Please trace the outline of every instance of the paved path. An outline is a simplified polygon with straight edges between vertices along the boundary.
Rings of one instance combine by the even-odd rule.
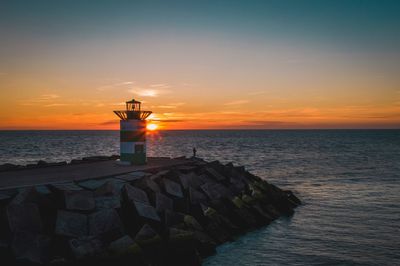
[[[147,165],[137,166],[127,166],[117,165],[115,161],[106,161],[78,164],[37,168],[0,172],[0,190],[10,188],[20,187],[44,184],[57,183],[78,180],[92,179],[111,176],[136,171],[142,171],[160,169],[167,167],[184,164],[188,162],[187,160],[179,159],[174,159],[155,157],[149,157]]]

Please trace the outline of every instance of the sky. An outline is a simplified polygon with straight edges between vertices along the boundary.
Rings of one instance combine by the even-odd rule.
[[[150,119],[162,129],[263,129],[400,128],[400,1],[339,0],[333,1],[316,0],[184,1],[40,1],[0,0],[0,129],[118,129],[119,120],[112,110],[124,110],[124,102],[133,98],[142,101],[142,109],[154,111]]]

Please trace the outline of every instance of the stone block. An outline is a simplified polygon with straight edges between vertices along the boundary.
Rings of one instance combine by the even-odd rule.
[[[183,198],[183,193],[180,185],[177,183],[168,179],[163,179],[163,182],[166,193],[175,197],[182,198]]]
[[[23,231],[40,233],[43,229],[43,225],[40,214],[39,210],[36,204],[30,203],[24,204],[9,204],[7,208],[7,215],[10,228],[12,232],[17,231]]]
[[[161,193],[156,193],[155,200],[156,210],[157,212],[161,212],[167,210],[173,211],[173,200]]]
[[[88,224],[87,220],[87,216],[83,214],[77,213],[62,210],[58,210],[57,215],[55,233],[58,235],[70,237],[79,237],[88,235],[88,230],[87,226]]]
[[[128,184],[125,184],[123,188],[123,191],[125,196],[128,201],[133,202],[140,202],[148,204],[150,204],[148,197],[145,191],[135,187]]]
[[[189,189],[189,200],[191,204],[193,204],[206,203],[208,200],[206,195],[202,192],[198,190],[191,187]]]
[[[112,255],[121,256],[131,255],[135,256],[140,255],[142,251],[140,247],[129,235],[126,235],[110,243],[108,250]]]
[[[100,254],[102,252],[103,248],[102,242],[98,239],[94,237],[80,237],[82,238],[75,239],[71,239],[69,242],[70,248],[72,252],[72,253],[76,259],[81,259],[93,257]]]
[[[160,222],[160,218],[157,213],[156,209],[152,206],[141,202],[133,202],[133,204],[135,208],[138,215],[143,218],[152,220],[158,222]]]
[[[150,179],[146,179],[145,182],[145,186],[150,189],[153,193],[161,192],[161,190],[158,184],[154,181]]]
[[[121,202],[120,197],[114,196],[103,196],[101,197],[95,197],[95,203],[96,209],[116,209],[121,207]]]
[[[138,171],[134,171],[136,172],[133,172],[121,175],[115,176],[115,178],[121,179],[125,181],[130,182],[138,180],[150,175],[149,173]]]
[[[118,214],[114,209],[104,209],[89,215],[88,219],[89,223],[89,235],[99,237],[104,237],[108,239],[115,239],[123,235],[123,231],[124,231],[122,223]]]
[[[67,182],[65,183],[52,184],[51,183],[50,188],[60,192],[67,191],[78,191],[83,190],[83,188],[77,185],[72,182]]]
[[[166,210],[164,214],[164,218],[165,226],[166,228],[173,227],[184,227],[184,216],[183,214],[172,211]]]
[[[89,190],[94,191],[105,184],[106,183],[111,179],[90,179],[92,180],[88,180],[82,181],[77,183],[77,185],[85,189]]]
[[[218,183],[206,183],[201,186],[201,188],[206,194],[209,198],[213,200],[216,199],[225,198],[229,198],[233,197],[233,195],[231,191],[223,185]]]
[[[158,233],[150,226],[148,224],[144,224],[143,226],[136,235],[134,239],[135,242],[139,244],[140,247],[147,248],[156,245],[161,244],[162,240],[162,239]]]
[[[40,264],[44,264],[48,261],[49,257],[50,243],[50,238],[46,236],[39,234],[30,232],[22,231],[16,231],[13,236],[11,247],[15,257],[17,261],[21,260],[27,262]]]
[[[207,167],[204,169],[207,174],[211,176],[211,177],[217,181],[222,181],[226,179],[226,177],[225,177],[218,172],[214,169],[210,167]]]
[[[180,182],[185,190],[186,190],[190,187],[196,188],[200,187],[203,183],[203,181],[193,172],[191,172],[187,174],[180,174],[179,177]]]
[[[17,194],[12,200],[10,204],[15,204],[34,203],[38,203],[40,200],[40,195],[37,191],[35,187],[30,187],[26,188],[18,189],[18,193]]]
[[[95,190],[94,195],[97,196],[116,196],[120,197],[122,189],[125,184],[127,184],[128,183],[123,180],[114,178],[110,178],[102,185]]]
[[[95,209],[95,201],[93,196],[93,192],[84,190],[80,190],[82,191],[64,191],[65,207],[69,210],[74,210],[89,211]]]

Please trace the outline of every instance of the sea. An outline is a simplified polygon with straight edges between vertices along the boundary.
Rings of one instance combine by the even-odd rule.
[[[205,259],[204,264],[210,266],[215,265],[400,265],[400,130],[200,130],[196,131],[161,131],[148,133],[148,156],[191,156],[193,147],[197,148],[197,156],[208,160],[218,160],[224,163],[232,162],[236,165],[244,165],[247,170],[282,188],[291,190],[303,201],[303,205],[297,208],[293,216],[278,219],[267,226],[239,237],[235,241],[219,246],[215,255]],[[28,164],[43,160],[50,162],[63,161],[89,156],[119,154],[119,131],[0,131],[0,163]]]

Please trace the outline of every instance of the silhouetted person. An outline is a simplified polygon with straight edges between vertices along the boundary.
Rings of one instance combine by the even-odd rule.
[[[197,151],[195,147],[193,147],[193,157],[196,157],[196,153]]]

